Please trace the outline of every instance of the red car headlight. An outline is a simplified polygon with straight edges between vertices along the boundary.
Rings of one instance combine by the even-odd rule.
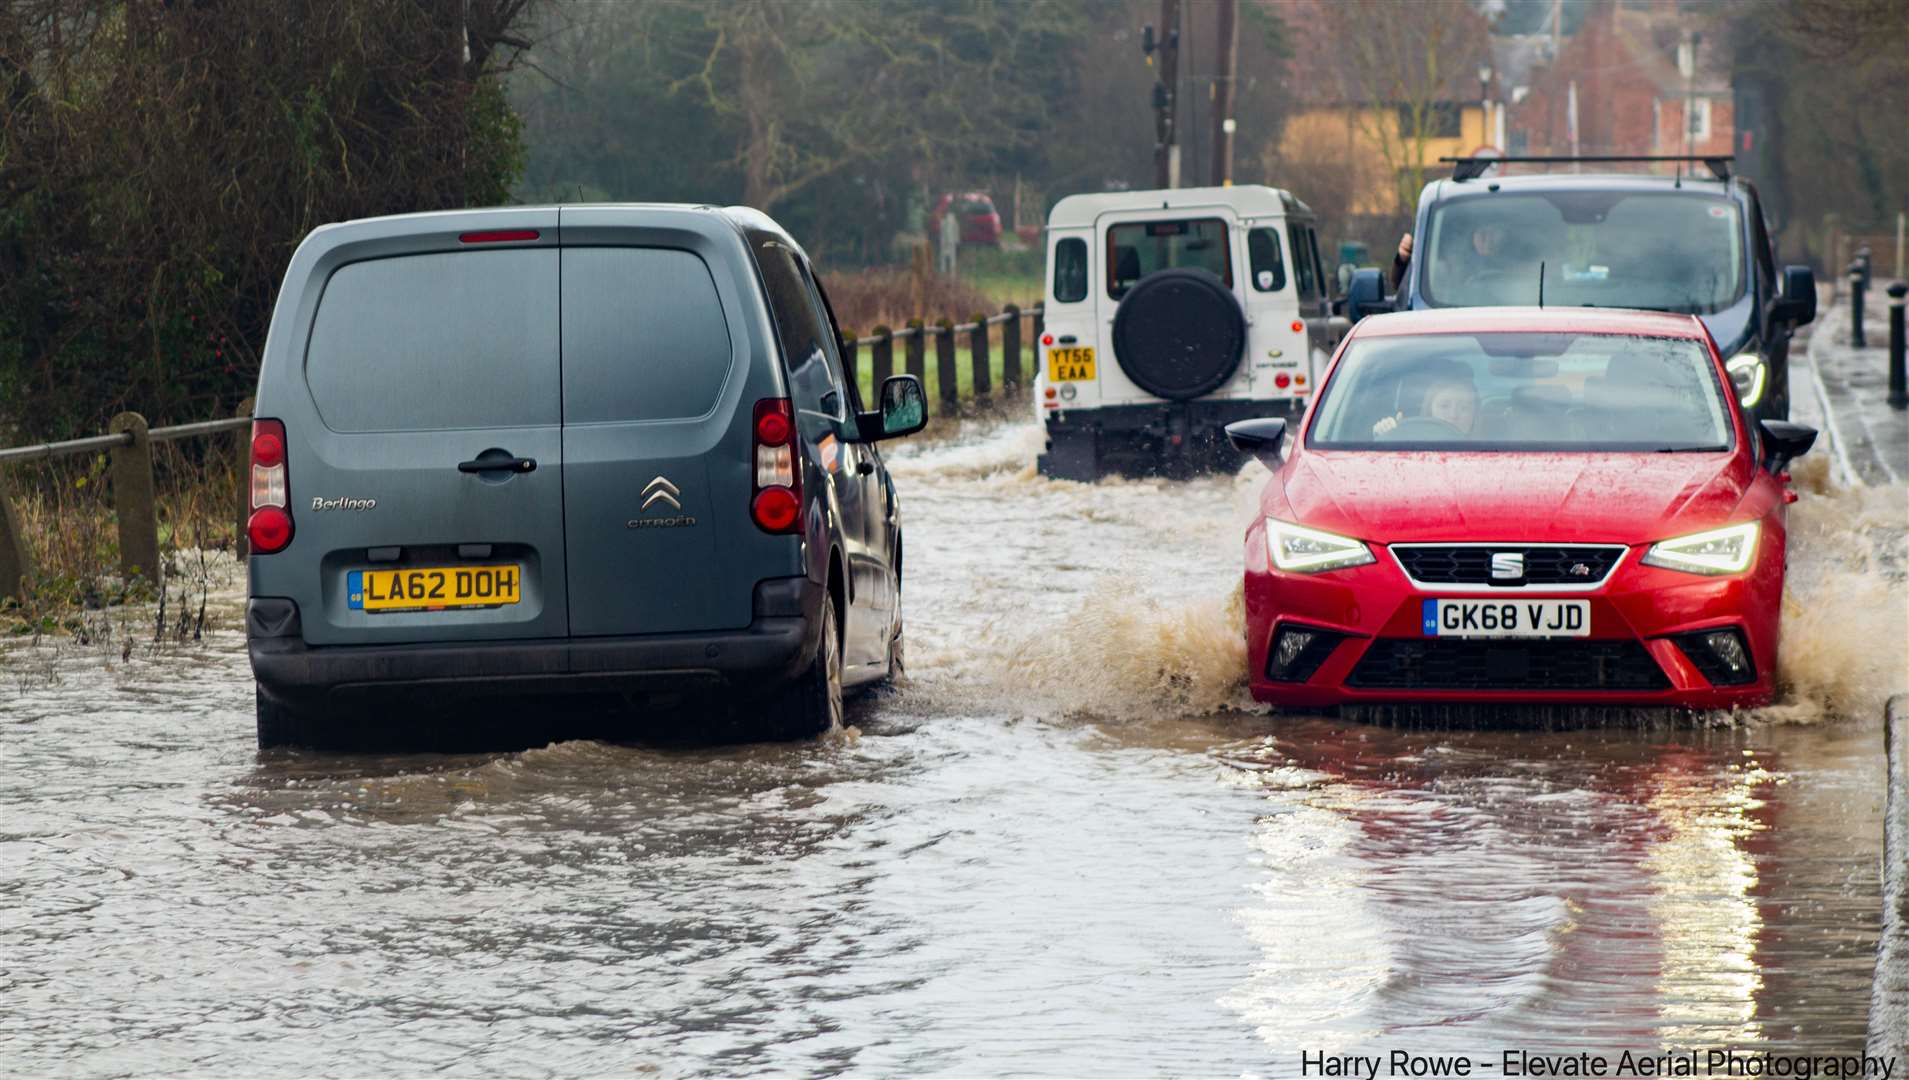
[[[1312,573],[1367,564],[1376,561],[1369,548],[1362,541],[1269,518],[1265,522],[1266,539],[1270,557],[1275,567],[1288,572]]]

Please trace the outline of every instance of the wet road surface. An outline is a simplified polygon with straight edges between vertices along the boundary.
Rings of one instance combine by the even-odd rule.
[[[1837,557],[1792,567],[1791,698],[1761,715],[1693,726],[1546,731],[1413,730],[1262,713],[1242,696],[1237,590],[1240,536],[1257,479],[1072,486],[1030,476],[1033,429],[1006,424],[892,453],[908,528],[909,687],[851,706],[851,731],[796,745],[676,749],[574,742],[521,752],[449,756],[257,755],[252,748],[251,687],[237,632],[162,650],[110,640],[11,649],[0,677],[0,1071],[19,1074],[604,1073],[1299,1074],[1299,1052],[1468,1052],[1776,1045],[1789,1052],[1860,1052],[1877,927],[1882,741],[1868,707],[1903,671],[1886,644],[1894,548],[1850,557],[1901,504],[1818,489],[1797,505],[1796,531]],[[1824,610],[1864,586],[1881,606]]]

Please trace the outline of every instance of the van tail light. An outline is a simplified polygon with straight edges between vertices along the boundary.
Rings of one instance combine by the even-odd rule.
[[[285,428],[280,420],[264,419],[253,422],[250,461],[250,513],[248,517],[247,532],[252,554],[270,554],[283,550],[293,537],[293,524],[289,509],[289,486]]]
[[[799,531],[801,499],[800,474],[796,457],[796,432],[794,412],[789,398],[761,399],[755,404],[752,427],[754,472],[751,516],[759,527],[769,533],[793,533]]]

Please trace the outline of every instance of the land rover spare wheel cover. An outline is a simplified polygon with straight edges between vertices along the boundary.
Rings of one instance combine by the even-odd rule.
[[[1200,269],[1178,268],[1158,271],[1141,278],[1120,302],[1114,320],[1113,341],[1116,360],[1134,384],[1152,394],[1170,400],[1188,400],[1208,394],[1227,382],[1239,368],[1245,341],[1245,322],[1239,302],[1218,276]]]

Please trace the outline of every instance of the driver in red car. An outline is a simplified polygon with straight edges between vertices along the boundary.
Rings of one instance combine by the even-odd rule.
[[[1431,384],[1424,395],[1422,415],[1438,420],[1449,425],[1462,436],[1470,436],[1476,420],[1478,406],[1477,390],[1469,379],[1456,376],[1446,376]],[[1375,438],[1382,437],[1396,428],[1406,416],[1402,409],[1394,415],[1383,417],[1375,423],[1372,430]]]

